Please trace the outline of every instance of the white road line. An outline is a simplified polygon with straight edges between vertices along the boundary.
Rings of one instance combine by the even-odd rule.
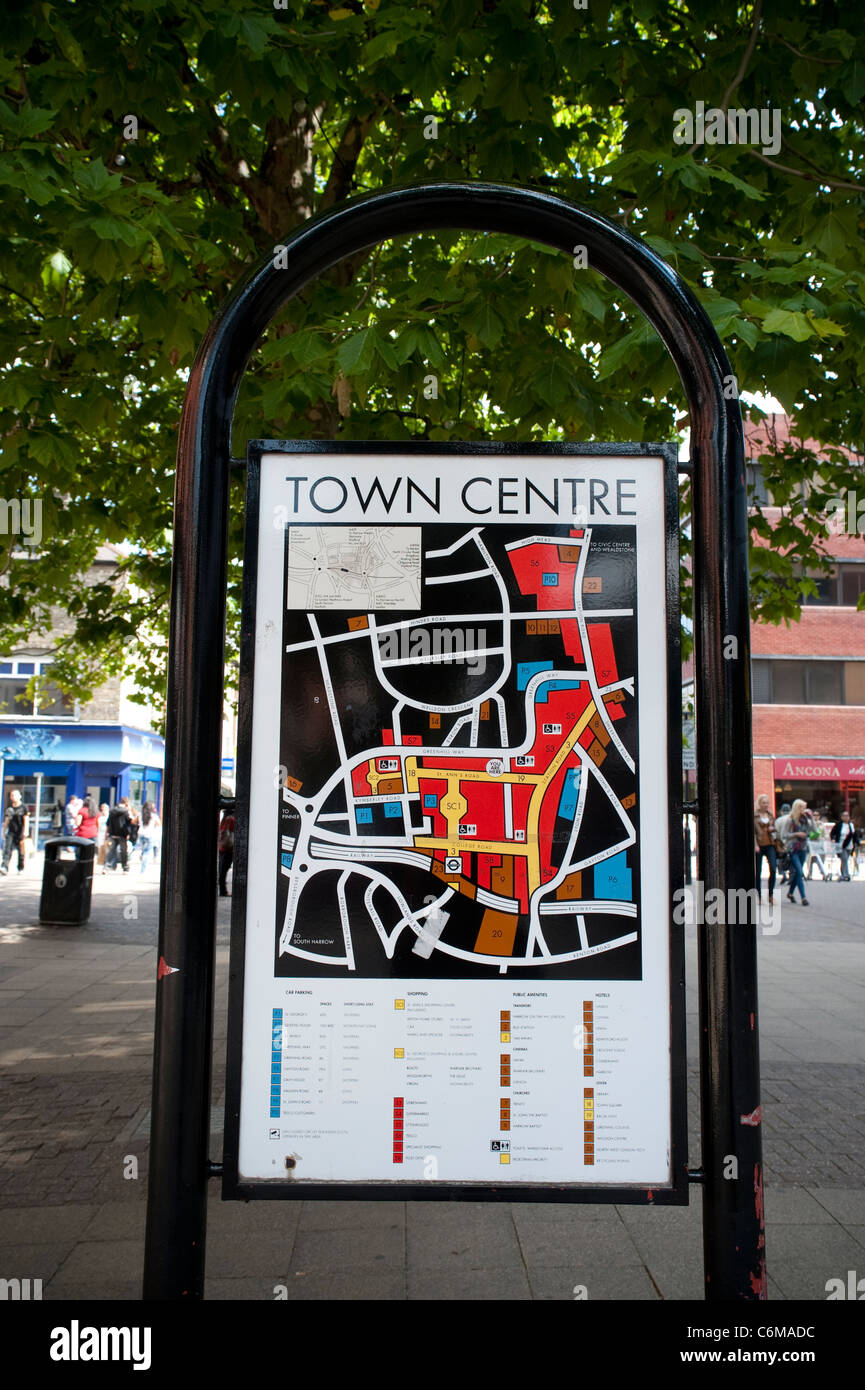
[[[442,743],[441,747],[449,747],[457,734],[463,726],[471,721],[471,716],[467,715],[461,718],[454,723]]]
[[[586,950],[589,946],[584,917],[581,913],[577,918],[578,931],[581,949]]]
[[[622,900],[610,900],[597,899],[593,900],[578,900],[574,902],[558,901],[542,903],[539,909],[542,915],[566,915],[573,912],[578,908],[579,914],[604,913],[633,917],[637,917],[637,907],[635,903]]]
[[[504,836],[505,840],[513,840],[514,832],[513,815],[512,782],[503,783],[504,805]]]
[[[353,952],[351,933],[345,890],[346,884],[351,876],[349,872],[343,872],[338,881],[337,888],[337,896],[344,940],[347,966],[350,971],[354,971],[356,967]]]
[[[488,890],[478,887],[476,895],[476,901],[500,911],[513,914],[519,914],[520,906],[518,900],[503,897]]]
[[[460,652],[391,658],[381,661],[381,666],[388,668],[399,666],[412,666],[418,664],[450,665],[473,662],[478,656],[503,655],[506,651],[505,647],[466,648]]]
[[[471,718],[471,727],[469,741],[470,746],[477,747],[479,735],[479,726],[480,704],[476,703],[472,711]]]
[[[508,735],[507,714],[505,702],[501,694],[497,694],[492,698],[495,700],[498,712],[500,740],[502,744],[503,748],[507,748],[509,740]]]
[[[550,545],[554,546],[581,547],[584,541],[584,537],[553,537],[536,534],[518,541],[513,542],[505,546],[507,551],[537,544]]]
[[[462,624],[475,625],[481,622],[518,622],[540,618],[574,619],[579,615],[574,608],[542,610],[534,609],[523,609],[509,610],[505,613],[500,612],[449,614],[418,617],[388,624],[376,624],[376,633],[385,634],[405,628],[434,625],[458,626]],[[323,646],[370,637],[370,628],[362,628],[332,635],[321,639]],[[628,608],[590,610],[592,618],[633,616],[633,609]],[[313,649],[317,644],[312,640],[285,645],[285,652],[291,652]]]
[[[453,554],[464,545],[475,538],[478,532],[478,528],[474,528],[466,533],[450,546],[444,549],[430,550],[425,552],[425,558],[429,559],[436,558],[445,558]]]
[[[436,577],[426,577],[425,582],[427,586],[455,583],[473,580],[489,576],[491,572],[488,568],[474,571]]]
[[[513,957],[503,961],[501,957],[466,951],[439,941],[438,949],[456,958],[468,961],[476,965],[481,964],[494,966],[504,973],[510,969],[538,968],[539,958],[535,956]],[[596,946],[550,956],[544,959],[545,966],[566,963],[609,951],[635,942],[638,938],[637,932],[632,932]]]

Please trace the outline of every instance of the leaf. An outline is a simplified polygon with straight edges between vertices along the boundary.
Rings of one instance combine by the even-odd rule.
[[[852,58],[840,68],[837,77],[837,81],[845,95],[853,106],[858,106],[865,92],[865,60],[861,55]]]
[[[52,13],[49,22],[62,54],[80,72],[86,72],[86,64],[81,46],[68,29],[57,17],[56,13]]]
[[[375,350],[375,334],[373,328],[368,328],[351,336],[342,343],[336,355],[337,363],[347,375],[358,374],[368,371],[372,364]]]
[[[808,320],[822,337],[837,336],[845,337],[846,333],[844,328],[829,318],[816,316],[810,309],[806,315]]]
[[[504,324],[500,316],[493,309],[488,298],[476,305],[473,311],[465,315],[464,320],[465,325],[477,338],[481,343],[488,347],[495,347],[501,340],[504,330]]]
[[[578,280],[574,290],[582,307],[595,319],[600,323],[605,319],[606,307],[599,293],[591,286],[587,284],[582,280]]]
[[[821,220],[816,239],[817,246],[832,262],[838,262],[843,256],[851,242],[849,231],[846,221],[838,211],[833,209],[828,212]]]
[[[120,241],[130,246],[137,246],[146,236],[133,225],[110,216],[101,215],[90,219],[90,226],[97,236],[104,240]]]
[[[4,101],[0,99],[0,127],[22,139],[26,139],[43,132],[51,126],[57,114],[56,110],[26,106],[16,111]]]
[[[769,311],[763,321],[763,330],[767,333],[781,333],[799,342],[803,341],[813,336],[815,331],[805,314],[778,308]]]
[[[330,20],[339,21],[353,17],[353,11],[345,8],[338,8],[328,12]]]
[[[378,335],[376,337],[376,348],[379,355],[391,371],[398,371],[400,364],[395,351],[394,346],[389,338]]]
[[[373,63],[383,57],[391,56],[396,52],[398,45],[398,38],[392,33],[384,33],[376,36],[365,45],[362,54],[363,63]]]
[[[267,47],[269,32],[267,27],[261,18],[253,16],[242,16],[240,22],[240,30],[245,39],[250,51],[257,57],[261,56]]]
[[[568,400],[574,390],[574,378],[571,371],[567,369],[554,353],[550,353],[547,359],[532,375],[533,386],[543,401],[554,407]]]

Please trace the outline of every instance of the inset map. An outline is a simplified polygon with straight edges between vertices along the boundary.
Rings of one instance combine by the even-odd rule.
[[[313,611],[339,609],[410,610],[420,608],[421,556],[421,527],[339,526],[292,526],[289,533],[287,608]]]

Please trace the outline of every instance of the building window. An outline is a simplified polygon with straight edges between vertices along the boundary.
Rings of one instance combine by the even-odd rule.
[[[805,594],[802,598],[803,606],[835,606],[856,607],[859,597],[865,590],[865,564],[851,563],[839,563],[831,575],[815,574],[807,576],[813,580],[818,592],[814,594]]]
[[[749,505],[767,506],[772,504],[768,491],[762,467],[757,461],[749,461],[746,465],[746,481],[749,498]]]
[[[757,658],[752,661],[752,697],[755,704],[816,705],[840,705],[859,702],[857,698],[861,687],[859,666],[865,667],[865,663],[847,663],[829,660],[775,660]],[[844,667],[857,667],[848,677]]]
[[[27,696],[27,687],[32,676],[50,673],[51,660],[17,659],[0,662],[0,714],[16,719],[52,716],[73,717],[75,712],[75,703],[50,683],[43,686],[39,695],[35,699]]]
[[[856,606],[860,596],[865,590],[865,564],[841,564],[839,568],[840,593],[839,602],[845,606]]]

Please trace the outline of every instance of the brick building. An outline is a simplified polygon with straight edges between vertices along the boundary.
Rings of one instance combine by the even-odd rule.
[[[48,637],[33,635],[30,641],[0,656],[0,778],[5,806],[13,789],[18,788],[35,824],[37,815],[40,839],[50,832],[54,807],[74,795],[90,795],[110,805],[127,795],[139,806],[146,799],[161,808],[165,742],[152,728],[152,711],[129,700],[128,682],[118,676],[108,677],[94,692],[87,704],[71,701],[49,685],[35,701],[26,699],[26,688],[33,675],[50,674],[54,641],[72,629],[73,621],[61,606],[52,612],[52,632]],[[102,546],[83,580],[88,585],[112,579],[118,554],[112,546]]]
[[[774,809],[801,796],[813,810],[836,817],[840,809],[848,809],[865,822],[865,612],[856,611],[857,598],[865,589],[865,537],[840,531],[826,544],[826,552],[836,562],[831,576],[814,575],[819,594],[804,598],[800,621],[789,626],[752,623],[752,666],[754,779],[755,795],[766,792]],[[790,438],[788,419],[772,415],[759,425],[746,422],[745,433],[749,478],[756,489],[762,512],[770,522],[781,516],[780,510],[770,506],[756,457]],[[809,448],[820,451],[814,441],[806,441]]]

